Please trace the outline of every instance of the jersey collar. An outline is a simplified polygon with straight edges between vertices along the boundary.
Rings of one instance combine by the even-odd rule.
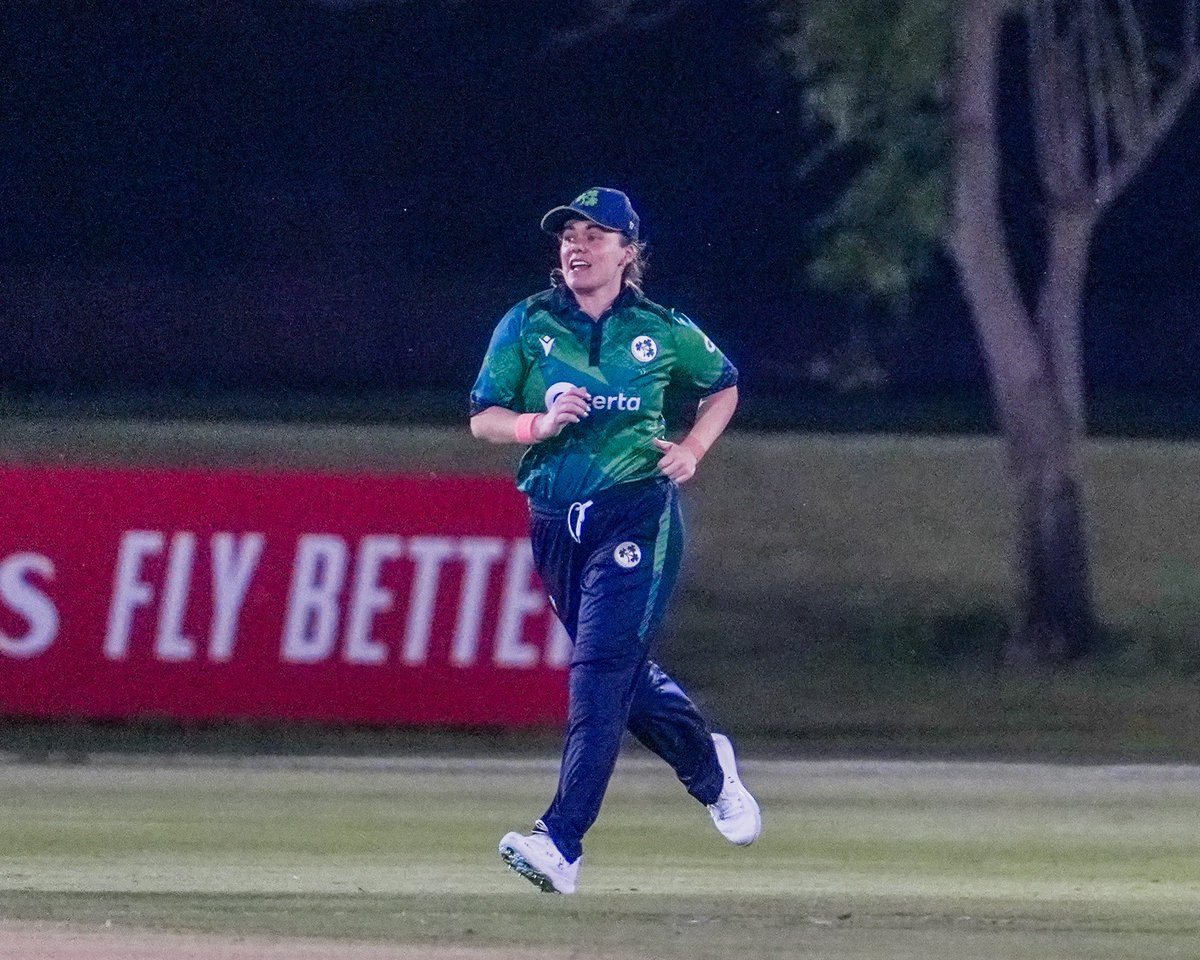
[[[553,289],[553,298],[556,308],[565,313],[573,320],[590,325],[595,322],[601,322],[625,307],[635,305],[640,299],[639,295],[628,286],[623,287],[613,304],[595,321],[580,308],[574,294],[565,283],[558,282]]]

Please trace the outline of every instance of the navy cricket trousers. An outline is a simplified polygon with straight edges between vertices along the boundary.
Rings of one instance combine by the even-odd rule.
[[[682,553],[682,527],[677,486],[664,478],[619,484],[565,510],[531,504],[531,540],[536,567],[553,605],[573,643],[569,674],[568,722],[557,793],[541,821],[564,856],[572,862],[582,854],[582,839],[597,817],[626,729],[669,764],[690,794],[705,805],[716,801],[724,781],[706,722],[682,689],[649,658],[649,649],[675,585]]]

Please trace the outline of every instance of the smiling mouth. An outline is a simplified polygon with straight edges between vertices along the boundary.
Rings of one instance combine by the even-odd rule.
[[[590,263],[580,260],[572,260],[569,264],[569,269],[573,271],[590,267]]]

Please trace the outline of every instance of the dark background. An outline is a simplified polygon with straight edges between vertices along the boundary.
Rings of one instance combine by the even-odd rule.
[[[579,25],[580,6],[546,2],[177,2],[153,3],[4,3],[0,61],[0,230],[0,392],[13,409],[430,420],[459,417],[492,326],[511,303],[545,286],[554,246],[536,227],[542,213],[592,185],[616,185],[632,195],[651,248],[647,295],[691,314],[742,368],[744,425],[955,430],[989,427],[985,387],[970,322],[948,264],[937,264],[904,319],[814,290],[802,276],[815,223],[849,170],[835,161],[802,181],[794,172],[819,135],[804,123],[798,82],[771,53],[771,27],[761,4],[701,0],[654,29],[613,32],[562,48],[555,33]],[[1200,112],[1194,105],[1149,170],[1117,206],[1098,235],[1086,306],[1086,351],[1096,429],[1109,432],[1200,434],[1197,305],[1200,196],[1194,175]],[[1020,85],[1012,82],[1006,102],[1009,189],[1019,258],[1035,273],[1035,248],[1019,217],[1036,218],[1032,170],[1022,145]]]

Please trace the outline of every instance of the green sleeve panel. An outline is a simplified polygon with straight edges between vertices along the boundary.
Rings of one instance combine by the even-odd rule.
[[[525,412],[523,393],[529,370],[529,360],[524,351],[522,335],[527,313],[527,301],[515,306],[505,314],[495,329],[470,396],[470,412],[472,416],[491,406],[500,406],[520,412]]]
[[[674,320],[676,362],[672,369],[672,381],[683,388],[697,392],[701,396],[706,396],[737,383],[737,371],[726,357],[692,320],[678,311],[672,310],[670,314]]]

